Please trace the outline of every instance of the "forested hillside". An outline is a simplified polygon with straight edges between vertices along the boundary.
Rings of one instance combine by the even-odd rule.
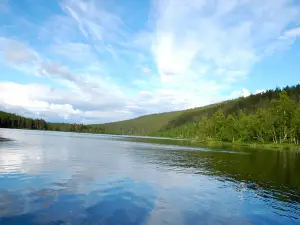
[[[300,140],[300,106],[299,99],[289,97],[287,90],[279,93],[279,99],[275,98],[268,102],[260,108],[255,108],[247,112],[247,108],[229,112],[224,110],[224,108],[218,108],[218,110],[210,116],[204,115],[197,121],[192,121],[179,126],[174,126],[171,128],[167,128],[154,134],[160,136],[190,138],[196,138],[202,140],[209,140],[211,139],[226,142],[233,142],[237,141],[245,143],[246,142],[254,142],[263,143],[267,142],[299,144]]]
[[[168,123],[178,117],[184,111],[175,111],[173,112],[155,114],[143,116],[133,119],[116,122],[103,124],[99,125],[91,125],[96,127],[100,126],[104,128],[107,133],[115,134],[138,135],[148,135],[164,128],[168,125]]]
[[[105,131],[102,127],[98,126],[87,125],[81,124],[77,124],[59,123],[48,123],[48,125],[47,130],[58,131],[71,132],[90,133],[98,133],[102,134],[106,132]]]
[[[244,115],[246,116],[255,114],[260,110],[274,108],[276,104],[275,103],[279,98],[281,93],[284,91],[290,100],[294,103],[300,103],[300,85],[296,85],[298,86],[286,87],[282,89],[278,88],[261,93],[223,102],[203,107],[174,112],[159,114],[149,115],[130,120],[104,124],[102,125],[108,133],[113,133],[135,135],[150,135],[157,136],[178,137],[197,138],[204,135],[199,133],[199,130],[194,128],[194,126],[199,127],[202,122],[205,123],[207,120],[220,114],[225,118],[229,115],[231,115],[228,120],[232,117],[236,118]],[[269,116],[276,119],[274,112],[272,111]],[[219,113],[215,115],[216,111]],[[252,120],[254,118],[248,118]]]

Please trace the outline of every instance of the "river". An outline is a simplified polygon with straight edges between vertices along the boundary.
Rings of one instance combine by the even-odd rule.
[[[243,149],[235,150],[212,149],[178,145],[178,141],[173,140],[90,134],[68,133],[43,131],[0,129],[0,137],[12,139],[0,142],[0,225],[23,224],[133,224],[166,224],[170,225],[187,224],[215,225],[220,224],[285,224],[300,224],[300,153],[293,151],[282,151]]]

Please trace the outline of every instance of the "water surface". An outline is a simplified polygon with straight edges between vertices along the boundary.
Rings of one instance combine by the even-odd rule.
[[[300,224],[300,153],[292,151],[243,150],[235,151],[230,149],[224,150],[179,146],[176,140],[154,139],[88,134],[0,129],[0,137],[13,140],[0,142],[0,224],[140,224],[250,224]]]

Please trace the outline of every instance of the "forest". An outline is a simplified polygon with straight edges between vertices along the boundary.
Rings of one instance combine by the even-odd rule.
[[[104,129],[98,126],[94,126],[81,124],[56,123],[49,123],[42,119],[35,119],[23,117],[12,113],[8,113],[3,111],[0,111],[0,128],[5,128],[24,129],[45,130],[56,131],[73,132],[94,133],[104,133]]]
[[[0,111],[0,127],[13,128],[18,128],[76,132],[101,133],[146,136],[154,136],[180,138],[188,138],[203,141],[211,140],[223,142],[236,143],[271,143],[278,144],[282,143],[299,144],[300,140],[300,85],[282,88],[278,88],[261,93],[222,102],[202,107],[184,110],[142,116],[134,119],[110,123],[89,125],[79,124],[55,123],[48,123],[41,119],[34,119],[26,118],[13,114]]]
[[[202,107],[199,107],[185,110],[166,113],[156,114],[143,116],[135,119],[111,123],[103,124],[102,125],[105,129],[107,133],[111,133],[133,135],[143,135],[175,137],[184,137],[199,138],[199,135],[195,135],[195,129],[191,128],[197,126],[203,122],[217,116],[219,114],[213,115],[217,112],[226,118],[229,115],[235,118],[239,118],[245,115],[250,117],[258,112],[267,110],[275,120],[275,112],[270,109],[274,108],[278,101],[282,92],[288,97],[289,103],[295,104],[299,104],[300,100],[300,85],[295,86],[288,86],[282,89],[278,88],[272,90],[268,90],[262,93],[257,94],[226,101]],[[248,118],[252,120],[254,118]]]
[[[191,122],[153,133],[156,136],[188,138],[195,138],[201,140],[216,140],[224,142],[241,142],[245,143],[250,142],[256,142],[260,143],[271,142],[275,144],[282,143],[299,144],[300,140],[300,104],[289,97],[287,91],[282,91],[279,95],[279,99],[273,99],[266,108],[258,108],[250,113],[246,113],[246,110],[232,111],[234,112],[225,114],[222,108],[219,109],[210,116],[203,116],[197,121]]]
[[[44,120],[40,119],[33,119],[20,116],[12,113],[8,113],[3,111],[0,111],[0,127],[3,128],[27,129],[48,130],[48,125]]]

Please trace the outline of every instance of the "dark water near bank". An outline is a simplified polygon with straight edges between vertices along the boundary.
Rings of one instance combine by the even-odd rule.
[[[291,151],[245,150],[223,150],[178,146],[176,141],[159,139],[158,140],[102,135],[33,131],[0,129],[0,136],[14,141],[0,141],[0,224],[109,224],[204,224],[273,224],[300,224],[300,153]]]

